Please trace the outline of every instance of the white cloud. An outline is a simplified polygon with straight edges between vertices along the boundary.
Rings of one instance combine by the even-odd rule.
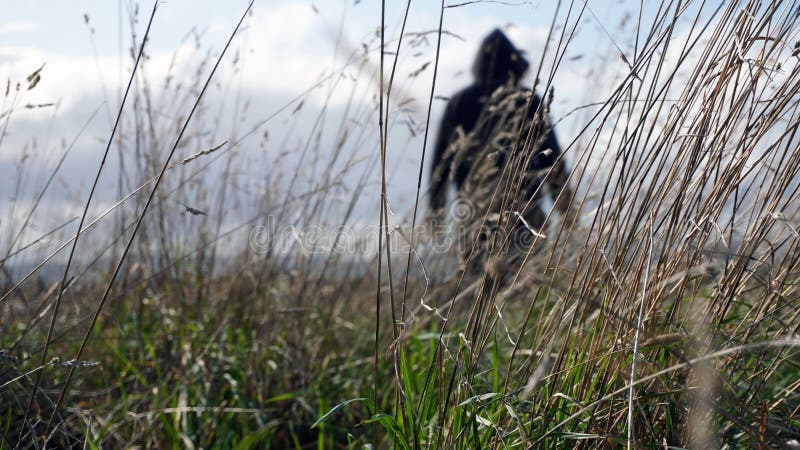
[[[11,34],[15,33],[35,31],[40,29],[40,25],[36,22],[24,20],[17,21],[11,21],[1,24],[0,25],[0,34]]]
[[[333,60],[336,31],[333,25],[339,19],[325,16],[325,11],[316,12],[305,2],[288,2],[256,10],[245,22],[246,27],[236,39],[217,76],[217,81],[234,80],[246,92],[275,93],[287,98],[301,93],[344,64],[347,55],[362,54],[362,37],[369,36],[374,27],[372,20],[358,20],[357,14],[347,19],[348,26],[344,28],[345,38],[337,59]],[[127,52],[121,65],[118,55],[94,57],[47,53],[37,48],[0,46],[0,70],[13,81],[23,81],[30,73],[46,63],[40,84],[33,90],[25,93],[27,103],[61,102],[66,111],[104,86],[110,102],[115,102],[133,64]],[[447,16],[445,28],[463,37],[464,41],[445,35],[440,61],[437,94],[448,95],[470,81],[470,70],[476,47],[484,35],[498,25],[495,18],[456,12]],[[415,97],[423,104],[428,96],[433,65],[412,80],[407,75],[435,57],[435,35],[429,35],[428,45],[415,49],[403,48],[394,92],[401,98]],[[196,50],[192,43],[186,43],[174,53],[178,56],[173,63],[173,51],[162,51],[150,54],[144,72],[152,85],[159,86],[171,71],[176,80],[185,82],[195,76],[195,70],[206,49]],[[369,64],[358,73],[357,63],[345,71],[349,76],[341,78],[329,101],[334,106],[342,106],[347,102],[352,88],[356,86],[361,98],[369,99],[377,89],[378,51],[371,51]],[[520,24],[508,32],[518,45],[533,53],[543,46],[545,29]],[[209,46],[218,51],[224,42],[210,42],[210,37],[223,39],[227,31],[214,23],[205,39]],[[432,18],[425,15],[411,18],[416,22],[409,25],[409,30],[427,30]],[[321,104],[327,91],[323,88],[307,99],[312,103]],[[231,72],[233,54],[238,47],[240,54],[237,74]],[[414,58],[412,52],[423,52],[421,56]],[[374,49],[377,41],[369,46]]]
[[[254,13],[248,20],[248,26],[235,40],[215,79],[219,81],[231,76],[231,69],[235,48],[240,48],[239,69],[241,73],[236,75],[245,91],[270,92],[293,96],[307,89],[332,69],[333,46],[325,34],[318,18],[307,4],[293,2],[272,9]],[[66,110],[84,100],[90,94],[96,94],[103,85],[111,99],[116,100],[118,91],[123,88],[132,66],[130,56],[126,54],[121,66],[119,56],[88,57],[45,52],[37,48],[17,46],[0,47],[0,71],[14,83],[18,81],[23,84],[23,90],[27,89],[26,77],[45,63],[40,82],[35,89],[25,93],[25,102],[38,103],[60,101]],[[186,82],[192,78],[202,58],[206,57],[206,48],[196,49],[193,43],[186,43],[174,51],[161,51],[150,55],[142,71],[154,86],[160,85],[170,73],[177,79],[173,82]],[[209,44],[216,52],[220,49],[224,41]],[[204,74],[208,72],[210,65],[206,65]],[[214,32],[214,36],[225,34]]]

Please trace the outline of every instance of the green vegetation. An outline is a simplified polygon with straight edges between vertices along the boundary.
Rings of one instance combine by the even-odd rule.
[[[402,92],[371,104],[358,98],[395,82],[391,58],[408,51],[402,42],[390,41],[398,47],[379,61],[387,76],[358,82],[341,118],[324,108],[314,112],[315,128],[295,130],[262,160],[245,154],[268,140],[258,126],[223,139],[214,134],[212,113],[199,107],[195,117],[187,114],[202,97],[216,59],[201,61],[196,81],[151,88],[135,62],[144,34],[131,50],[132,88],[120,130],[108,140],[110,150],[122,154],[116,204],[95,228],[96,211],[84,192],[76,202],[86,218],[70,270],[62,277],[78,221],[50,237],[65,244],[55,260],[23,246],[43,233],[26,222],[4,221],[4,274],[0,302],[0,447],[149,448],[390,448],[797,448],[800,444],[800,285],[800,182],[798,5],[784,2],[706,4],[665,2],[637,26],[636,44],[623,43],[624,73],[613,73],[602,104],[592,105],[574,139],[563,142],[575,193],[572,217],[551,216],[545,238],[535,244],[522,268],[495,264],[475,278],[456,269],[457,250],[435,251],[428,236],[415,230],[427,218],[393,216],[384,196],[392,187],[386,156],[399,151],[384,134],[402,121]],[[571,34],[594,15],[583,2],[564,2],[554,19],[536,89],[552,104],[551,79],[568,53]],[[278,249],[270,235],[308,242],[316,225],[333,232],[329,247]],[[57,268],[55,282],[35,270],[19,275],[11,264],[18,255],[33,255]],[[371,78],[381,41],[366,43],[347,64]],[[376,236],[361,235],[354,205],[368,200],[381,225]],[[30,86],[9,87],[2,113],[9,128]],[[274,108],[296,122],[304,96]],[[238,167],[267,167],[255,181],[237,175]],[[319,82],[333,96],[339,71]],[[242,62],[218,51],[221,70]],[[209,95],[225,94],[232,81],[210,86]],[[31,162],[20,156],[19,177],[31,173]],[[332,135],[331,146],[317,136],[324,131]],[[365,251],[339,251],[349,245]],[[286,153],[297,156],[287,167]]]

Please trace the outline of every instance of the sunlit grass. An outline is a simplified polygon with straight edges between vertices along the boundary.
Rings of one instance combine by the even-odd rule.
[[[392,167],[384,165],[380,154],[421,153],[421,148],[397,148],[385,134],[399,124],[432,133],[437,122],[405,124],[403,100],[361,102],[364,92],[386,92],[395,79],[393,59],[409,51],[398,38],[385,36],[384,77],[377,80],[379,40],[354,50],[344,67],[362,74],[342,118],[324,108],[312,112],[312,129],[298,118],[307,92],[280,106],[257,126],[224,137],[214,132],[214,112],[201,108],[193,119],[188,114],[218,56],[222,67],[242,64],[218,52],[200,63],[195,79],[171,85],[133,72],[130,105],[120,114],[121,132],[107,141],[121,155],[115,205],[95,211],[84,193],[75,202],[89,210],[70,271],[62,265],[78,226],[38,227],[34,206],[13,203],[4,226],[0,315],[0,448],[30,447],[145,448],[388,448],[785,448],[800,444],[800,360],[798,356],[798,177],[800,170],[798,99],[797,4],[732,2],[722,5],[664,3],[638,25],[639,41],[614,43],[614,57],[624,67],[579,122],[577,136],[560,136],[571,171],[572,215],[551,214],[542,241],[521,268],[489,268],[476,277],[458,270],[455,249],[437,252],[427,235],[412,228],[428,224],[424,211],[411,207],[419,217],[399,217],[381,194],[391,192]],[[583,2],[563,2],[554,19],[542,66],[533,68],[546,106],[559,91],[554,79],[582,22],[597,23],[612,41],[612,35]],[[33,191],[44,196],[60,166],[38,179],[24,154],[19,160],[16,200]],[[36,72],[18,88],[9,83],[0,119],[11,130],[28,88],[35,89]],[[289,129],[284,142],[271,142],[263,124]],[[331,96],[343,72],[333,72],[318,82]],[[61,245],[51,256],[35,253],[45,239]],[[326,245],[300,248],[315,236],[322,229]],[[354,210],[365,201],[375,213],[364,219]],[[255,181],[241,175],[245,168],[264,167]],[[33,270],[16,266],[23,256],[37,258]],[[362,234],[363,219],[383,226]],[[194,126],[181,138],[180,126],[192,119]],[[500,183],[495,190],[502,198],[510,187]],[[228,80],[210,88],[227,92]],[[246,156],[269,147],[265,157]],[[333,135],[331,147],[320,135]]]

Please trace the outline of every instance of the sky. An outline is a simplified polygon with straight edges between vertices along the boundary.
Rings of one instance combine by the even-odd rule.
[[[343,129],[360,120],[359,127],[377,130],[376,98],[378,93],[380,2],[373,0],[256,0],[202,103],[202,114],[194,121],[176,159],[229,140],[241,143],[235,148],[244,180],[256,181],[288,171],[281,184],[295,187],[291,173],[310,134],[317,132],[321,150],[311,168],[294,177],[309,185],[325,172],[340,169],[345,162],[329,163],[329,156]],[[132,42],[140,43],[153,3],[123,0],[15,1],[2,0],[3,19],[0,23],[0,77],[12,90],[3,103],[5,133],[0,146],[0,243],[4,244],[22,219],[71,141],[76,140],[36,216],[37,232],[51,228],[78,214],[105,148],[132,65]],[[159,2],[146,47],[147,59],[139,69],[136,90],[151,90],[148,107],[166,130],[177,130],[179,119],[185,117],[202,80],[247,6],[248,1],[172,0]],[[575,17],[569,2],[543,1],[445,1],[441,49],[428,145],[432,144],[446,97],[470,83],[470,68],[480,39],[496,27],[502,28],[519,48],[526,50],[535,74],[557,6],[560,2],[554,35],[562,34],[567,16]],[[433,71],[440,2],[412,1],[393,91],[387,167],[390,203],[395,213],[408,212],[413,206]],[[584,14],[553,82],[555,93],[551,111],[561,142],[570,142],[589,110],[571,113],[576,107],[604,100],[608,84],[625,71],[615,47],[632,53],[634,40],[631,15],[637,13],[638,1],[590,1],[591,14]],[[112,150],[93,209],[94,217],[121,197],[118,164]],[[385,75],[388,79],[406,2],[387,2]],[[358,141],[358,151],[347,157],[364,162],[354,173],[364,173],[378,151],[377,135],[368,133]],[[128,137],[139,119],[127,104],[120,133]],[[162,133],[155,142],[163,156],[176,133]],[[200,209],[212,209],[213,200],[202,197],[187,199]],[[212,181],[225,168],[224,158],[207,170]],[[27,77],[41,67],[39,83],[29,91]],[[372,218],[375,203],[365,203],[358,212]],[[543,73],[548,73],[554,51],[545,54]],[[320,111],[326,111],[324,125],[320,125]],[[353,62],[366,53],[367,63]],[[125,180],[130,187],[143,180]],[[652,13],[645,4],[643,16]]]
[[[361,228],[376,225],[380,198],[378,114],[381,2],[374,0],[255,0],[177,148],[173,161],[192,160],[166,173],[157,203],[175,221],[172,239],[176,248],[195,248],[200,234],[215,226],[220,234],[247,222],[253,212],[271,211],[262,201],[287,206],[282,222],[301,230],[321,218],[336,227],[344,222],[353,193],[361,193],[345,223]],[[445,0],[441,47],[434,92],[431,96],[441,2],[412,0],[402,46],[396,54],[406,1],[386,1],[384,79],[387,83],[397,55],[396,73],[390,99],[386,170],[390,223],[407,222],[414,205],[421,163],[423,206],[432,146],[447,97],[472,82],[470,71],[480,40],[494,28],[501,28],[532,63],[525,85],[534,85],[536,73],[542,73],[537,89],[540,95],[558,55],[558,69],[553,76],[550,115],[569,167],[590,147],[592,160],[582,160],[596,187],[613,178],[614,138],[612,121],[600,126],[592,117],[630,71],[626,61],[635,61],[660,5],[670,4],[670,17],[678,3],[629,0]],[[0,0],[0,259],[66,223],[59,233],[22,254],[31,262],[38,261],[74,233],[93,180],[98,171],[153,3],[128,0]],[[244,0],[160,0],[135,80],[87,217],[90,222],[158,173],[218,55],[249,3]],[[730,6],[730,2],[680,1],[682,14],[670,30],[662,75],[677,70],[676,81],[659,97],[671,103],[681,94],[682,77],[714,61],[701,61],[704,37],[684,61],[678,56],[686,43],[718,24],[715,9]],[[84,238],[93,249],[108,243],[143,203],[147,188],[127,201]],[[591,182],[572,187],[579,195],[586,194],[584,219],[590,220],[598,207]],[[790,61],[795,34],[775,61]],[[300,201],[323,188],[321,206]],[[651,69],[640,86],[643,93],[657,75]],[[432,98],[427,146],[424,140],[429,99]],[[625,109],[633,117],[644,106],[637,104]],[[555,51],[562,39],[569,42],[562,54]],[[771,78],[775,84],[784,76],[779,69]],[[665,22],[658,22],[656,34],[664,33]],[[597,130],[598,144],[587,145]],[[196,217],[189,209],[209,214]],[[637,22],[644,31],[637,39]]]
[[[7,79],[20,80],[45,63],[41,84],[28,100],[39,103],[60,101],[62,109],[73,107],[91,93],[102,91],[108,102],[116,104],[130,69],[130,15],[137,10],[136,32],[141,36],[151,5],[142,3],[132,7],[127,1],[4,2],[4,23],[0,24],[0,68]],[[235,44],[246,48],[244,83],[247,89],[263,92],[299,93],[314,83],[319,74],[344,62],[343,56],[374,35],[380,24],[379,2],[330,1],[317,2],[293,1],[258,1]],[[533,5],[525,3],[515,6],[492,3],[467,5],[445,10],[444,28],[458,36],[444,35],[440,63],[439,91],[445,95],[467,81],[467,72],[480,38],[495,27],[503,27],[519,47],[528,49],[532,56],[543,43],[552,12],[549,1]],[[248,3],[243,1],[191,1],[171,0],[159,3],[148,46],[154,78],[167,66],[174,51],[182,49],[185,63],[193,50],[192,41],[198,37],[204,47],[220,48]],[[437,28],[439,8],[435,1],[413,2],[408,21],[408,31],[431,31]],[[386,17],[388,34],[397,36],[404,2],[390,2]],[[431,61],[436,35],[429,35],[427,45],[419,49],[426,54],[420,60]],[[414,95],[426,98],[430,80],[413,84]],[[336,36],[344,35],[344,45],[336,48]],[[575,84],[571,83],[563,86],[565,96]],[[35,115],[46,115],[45,111],[31,111]],[[405,53],[402,59],[411,63]]]
[[[136,38],[142,36],[152,4],[104,0],[67,2],[53,1],[19,2],[1,1],[5,19],[0,25],[0,76],[15,83],[42,66],[41,81],[33,91],[25,93],[24,104],[57,103],[59,112],[54,135],[65,134],[84,122],[88,113],[101,106],[101,122],[110,129],[112,118],[131,68],[131,17],[134,13]],[[343,64],[347,54],[360,48],[363,42],[370,41],[372,65],[354,77],[374,76],[378,64],[375,33],[380,24],[380,5],[377,1],[330,0],[323,2],[258,0],[233,46],[241,53],[241,70],[236,81],[249,96],[259,95],[279,101],[305,91],[324,74]],[[543,45],[555,2],[510,2],[514,5],[495,3],[470,4],[445,10],[444,29],[450,33],[443,37],[436,95],[446,96],[469,82],[469,69],[479,39],[495,27],[504,28],[519,47],[527,50],[532,58]],[[191,61],[209,50],[218,51],[247,5],[246,1],[171,0],[159,2],[148,45],[149,60],[142,72],[154,80],[165,78],[169,66],[185,75],[196,68]],[[411,32],[436,30],[440,11],[437,2],[412,2],[407,29]],[[401,51],[399,78],[433,59],[436,35],[431,33],[423,46]],[[424,121],[425,102],[429,95],[432,66],[428,66],[417,79],[398,88],[399,93],[415,97],[418,120]],[[567,103],[580,92],[583,63],[560,70],[557,103]],[[385,17],[389,36],[397,36],[405,2],[391,2]],[[52,120],[53,108],[41,108],[16,113],[15,122]],[[603,44],[592,38],[573,43],[573,52],[590,54]],[[7,144],[0,154],[0,161],[14,160],[20,154]],[[344,88],[332,100],[335,106],[347,101]],[[437,121],[442,105],[436,102],[432,121]],[[233,75],[221,73],[216,79],[224,82]],[[598,29],[587,34],[597,37]]]

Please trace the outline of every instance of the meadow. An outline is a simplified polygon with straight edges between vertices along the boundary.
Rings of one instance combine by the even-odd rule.
[[[32,130],[29,145],[14,146],[9,139],[27,131],[23,114],[54,105],[30,102],[42,78],[57,76],[45,65],[5,84],[0,115],[0,152],[9,168],[11,192],[2,192],[0,226],[0,448],[727,448],[800,448],[800,135],[800,3],[792,1],[663,1],[634,5],[617,24],[598,19],[601,2],[557,1],[542,48],[530,49],[530,81],[559,134],[574,196],[566,216],[547,204],[547,225],[520,267],[487,266],[478,277],[461,271],[458,255],[465,245],[454,218],[481,219],[484,206],[456,201],[443,222],[435,223],[425,209],[428,154],[438,122],[432,107],[444,93],[436,71],[454,33],[445,26],[446,15],[473,2],[441,2],[437,29],[421,30],[406,22],[410,1],[379,9],[382,27],[355,44],[335,35],[338,63],[304,91],[261,114],[236,89],[236,75],[249,59],[235,42],[253,27],[251,10],[234,12],[228,42],[206,42],[194,34],[186,40],[200,58],[188,61],[176,52],[164,77],[148,73],[151,26],[157,28],[161,6],[140,5],[127,19],[133,27],[119,97],[82,118],[68,136],[47,137],[48,130]],[[599,99],[556,115],[560,70],[590,56],[573,54],[575,38],[592,26],[612,50],[593,57],[581,87]],[[97,115],[109,117],[109,132],[91,141],[98,152],[84,168],[80,189],[58,181],[82,126]],[[232,127],[228,133],[209,97],[226,105]],[[427,98],[413,98],[410,82],[424,83]],[[495,191],[497,202],[513,193],[502,182]],[[425,50],[431,61],[402,60]],[[500,271],[507,284],[492,283]]]

